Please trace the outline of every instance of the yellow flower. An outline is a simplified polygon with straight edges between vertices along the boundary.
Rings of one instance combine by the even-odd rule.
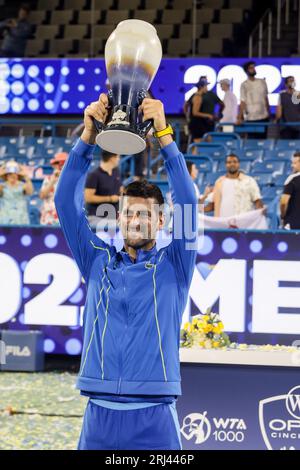
[[[193,332],[192,331],[192,325],[188,322],[184,324],[184,330],[189,333]]]
[[[212,344],[211,340],[207,339],[204,343],[204,347],[207,349],[211,349],[212,345]]]
[[[213,331],[214,333],[219,334],[223,332],[224,328],[223,324],[224,323],[220,322],[218,323],[214,326]]]
[[[212,346],[213,344],[213,348],[218,348],[220,344],[218,341],[213,341],[213,342]]]
[[[203,328],[203,332],[207,334],[208,333],[214,330],[212,329],[214,328],[212,324],[208,324]]]

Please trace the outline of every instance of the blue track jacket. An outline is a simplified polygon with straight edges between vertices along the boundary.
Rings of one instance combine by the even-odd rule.
[[[87,285],[87,295],[83,318],[84,332],[81,366],[76,387],[85,392],[115,395],[181,395],[179,352],[181,322],[195,265],[196,249],[187,247],[187,242],[195,242],[197,225],[197,201],[193,183],[188,173],[184,158],[174,142],[163,148],[162,152],[170,185],[173,189],[173,201],[177,206],[177,212],[186,204],[190,206],[181,219],[181,224],[185,224],[181,238],[173,238],[169,245],[157,251],[156,247],[148,251],[139,250],[135,264],[124,250],[117,252],[115,247],[107,245],[91,231],[85,213],[83,196],[85,179],[91,162],[94,146],[85,143],[79,139],[71,151],[59,179],[55,197],[55,202],[61,226],[71,251]]]

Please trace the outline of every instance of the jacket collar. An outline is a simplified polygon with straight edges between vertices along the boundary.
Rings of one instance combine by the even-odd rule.
[[[155,254],[156,256],[157,251],[156,242],[153,247],[149,250],[137,250],[137,256],[135,262],[136,263],[133,263],[129,255],[126,251],[124,247],[124,245],[122,249],[119,253],[121,255],[122,259],[125,264],[134,264],[145,261],[149,261]]]

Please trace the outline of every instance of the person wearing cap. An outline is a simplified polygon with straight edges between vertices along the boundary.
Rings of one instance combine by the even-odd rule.
[[[223,100],[224,106],[223,115],[220,121],[222,123],[235,123],[237,119],[238,111],[238,103],[237,98],[230,88],[231,83],[229,79],[222,79],[219,83],[221,87],[222,91],[224,91],[224,96]]]
[[[222,112],[224,105],[218,96],[213,92],[208,90],[209,83],[205,77],[201,77],[197,85],[198,91],[189,99],[189,106],[190,110],[189,115],[189,122],[190,142],[197,143],[201,142],[203,135],[214,130],[214,125],[217,118],[215,112],[216,105],[220,105],[220,112]]]
[[[55,206],[54,200],[54,196],[59,176],[66,160],[68,155],[66,152],[60,152],[55,154],[54,158],[50,162],[53,168],[53,174],[45,176],[40,192],[39,196],[43,201],[43,205],[41,209],[41,213],[40,222],[41,225],[59,225],[59,222]]]
[[[30,178],[26,175],[23,167],[19,166],[16,161],[13,160],[8,162],[0,168],[0,177],[5,181],[0,184],[0,225],[28,225],[30,221],[27,201],[27,197],[33,193],[33,186]]]

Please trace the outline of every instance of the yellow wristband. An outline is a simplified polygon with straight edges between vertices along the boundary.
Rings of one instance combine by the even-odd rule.
[[[164,129],[160,131],[155,131],[153,134],[154,137],[156,138],[160,138],[166,135],[173,135],[173,129],[171,125],[169,123],[168,126]]]

